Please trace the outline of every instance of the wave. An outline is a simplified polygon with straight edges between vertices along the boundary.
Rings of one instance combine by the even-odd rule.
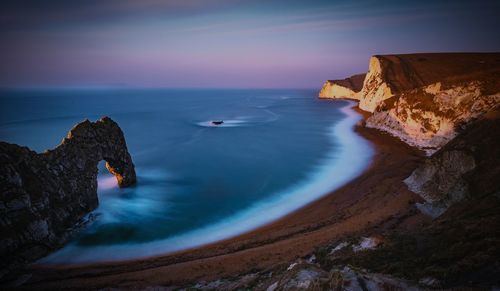
[[[353,128],[362,116],[351,109],[355,102],[350,102],[340,110],[345,114],[345,118],[330,128],[329,134],[332,143],[337,143],[340,147],[327,153],[326,158],[305,180],[275,194],[264,200],[258,201],[246,209],[211,225],[168,238],[150,242],[88,247],[71,244],[42,259],[37,263],[44,264],[62,264],[85,263],[126,260],[160,255],[196,247],[233,237],[253,230],[278,219],[320,198],[330,192],[340,187],[360,174],[368,165],[373,155],[373,150],[369,142],[353,132]]]
[[[223,123],[218,125],[213,123],[211,120],[207,121],[204,121],[196,123],[198,125],[204,127],[237,127],[247,125],[249,124],[249,121],[243,119],[243,118],[241,119],[228,119],[230,120],[225,119],[224,118]]]
[[[212,127],[216,128],[221,127],[237,127],[248,126],[271,122],[276,121],[279,117],[277,114],[270,110],[265,107],[260,108],[265,114],[264,116],[239,116],[232,119],[220,119],[208,120],[197,122],[195,124],[202,127]],[[221,124],[214,124],[213,121],[215,120],[221,120],[224,122]]]

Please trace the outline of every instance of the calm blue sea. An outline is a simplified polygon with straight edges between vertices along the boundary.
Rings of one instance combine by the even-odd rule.
[[[316,90],[243,90],[187,89],[183,90],[123,89],[59,89],[55,90],[0,90],[0,140],[27,146],[38,152],[57,146],[74,124],[88,118],[93,121],[103,116],[109,116],[119,124],[123,131],[136,168],[138,183],[135,188],[117,189],[114,179],[101,164],[99,179],[99,208],[92,213],[95,218],[66,248],[49,256],[45,261],[63,263],[121,259],[153,255],[183,249],[226,238],[247,231],[276,219],[316,199],[351,179],[364,168],[371,155],[371,147],[351,130],[359,116],[348,109],[349,103],[345,101],[324,101],[316,99]],[[222,126],[211,126],[209,120],[225,120]]]

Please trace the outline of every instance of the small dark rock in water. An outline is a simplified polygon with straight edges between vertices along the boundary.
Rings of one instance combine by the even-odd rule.
[[[215,120],[210,122],[214,125],[220,125],[224,123],[222,120]]]
[[[119,187],[126,187],[135,184],[136,176],[133,162],[127,148],[123,133],[117,123],[106,116],[95,122],[85,121],[74,126],[60,144],[54,149],[39,154],[19,145],[0,142],[0,209],[2,216],[0,220],[0,232],[2,236],[0,243],[0,256],[2,260],[0,264],[0,280],[9,272],[37,259],[62,246],[68,239],[71,233],[70,229],[88,213],[98,206],[97,185],[98,163],[105,159],[107,169],[117,178]]]

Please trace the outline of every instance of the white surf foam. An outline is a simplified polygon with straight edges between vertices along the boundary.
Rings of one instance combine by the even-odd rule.
[[[362,117],[352,110],[353,102],[349,102],[349,104],[341,109],[347,117],[333,126],[329,131],[330,138],[340,146],[328,153],[324,162],[305,180],[285,190],[270,196],[270,198],[256,203],[245,210],[214,224],[166,239],[144,243],[137,243],[103,246],[84,247],[71,244],[41,260],[39,263],[48,264],[66,264],[124,260],[159,255],[195,247],[225,239],[250,231],[276,220],[293,211],[298,209],[347,183],[362,172],[370,162],[373,154],[373,150],[369,143],[354,132],[353,127]]]
[[[231,119],[227,120],[223,120],[223,123],[218,125],[212,123],[212,121],[206,121],[198,122],[197,125],[205,127],[234,127],[243,126],[249,123],[247,122],[249,121],[242,119]]]

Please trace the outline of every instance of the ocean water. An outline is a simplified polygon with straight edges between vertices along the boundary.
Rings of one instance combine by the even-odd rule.
[[[55,147],[74,124],[87,118],[93,121],[105,115],[114,119],[124,131],[128,147],[136,167],[138,182],[135,187],[119,189],[113,176],[108,173],[102,162],[99,166],[98,194],[100,205],[91,215],[92,221],[67,246],[43,259],[39,263],[74,263],[119,260],[157,255],[198,246],[244,233],[277,219],[317,199],[358,175],[369,163],[372,152],[370,145],[351,130],[361,116],[349,109],[353,102],[318,100],[316,90],[245,90],[187,89],[183,90],[123,89],[47,89],[43,90],[0,90],[0,140],[27,146],[38,152]],[[224,125],[212,126],[210,120],[224,120]]]

